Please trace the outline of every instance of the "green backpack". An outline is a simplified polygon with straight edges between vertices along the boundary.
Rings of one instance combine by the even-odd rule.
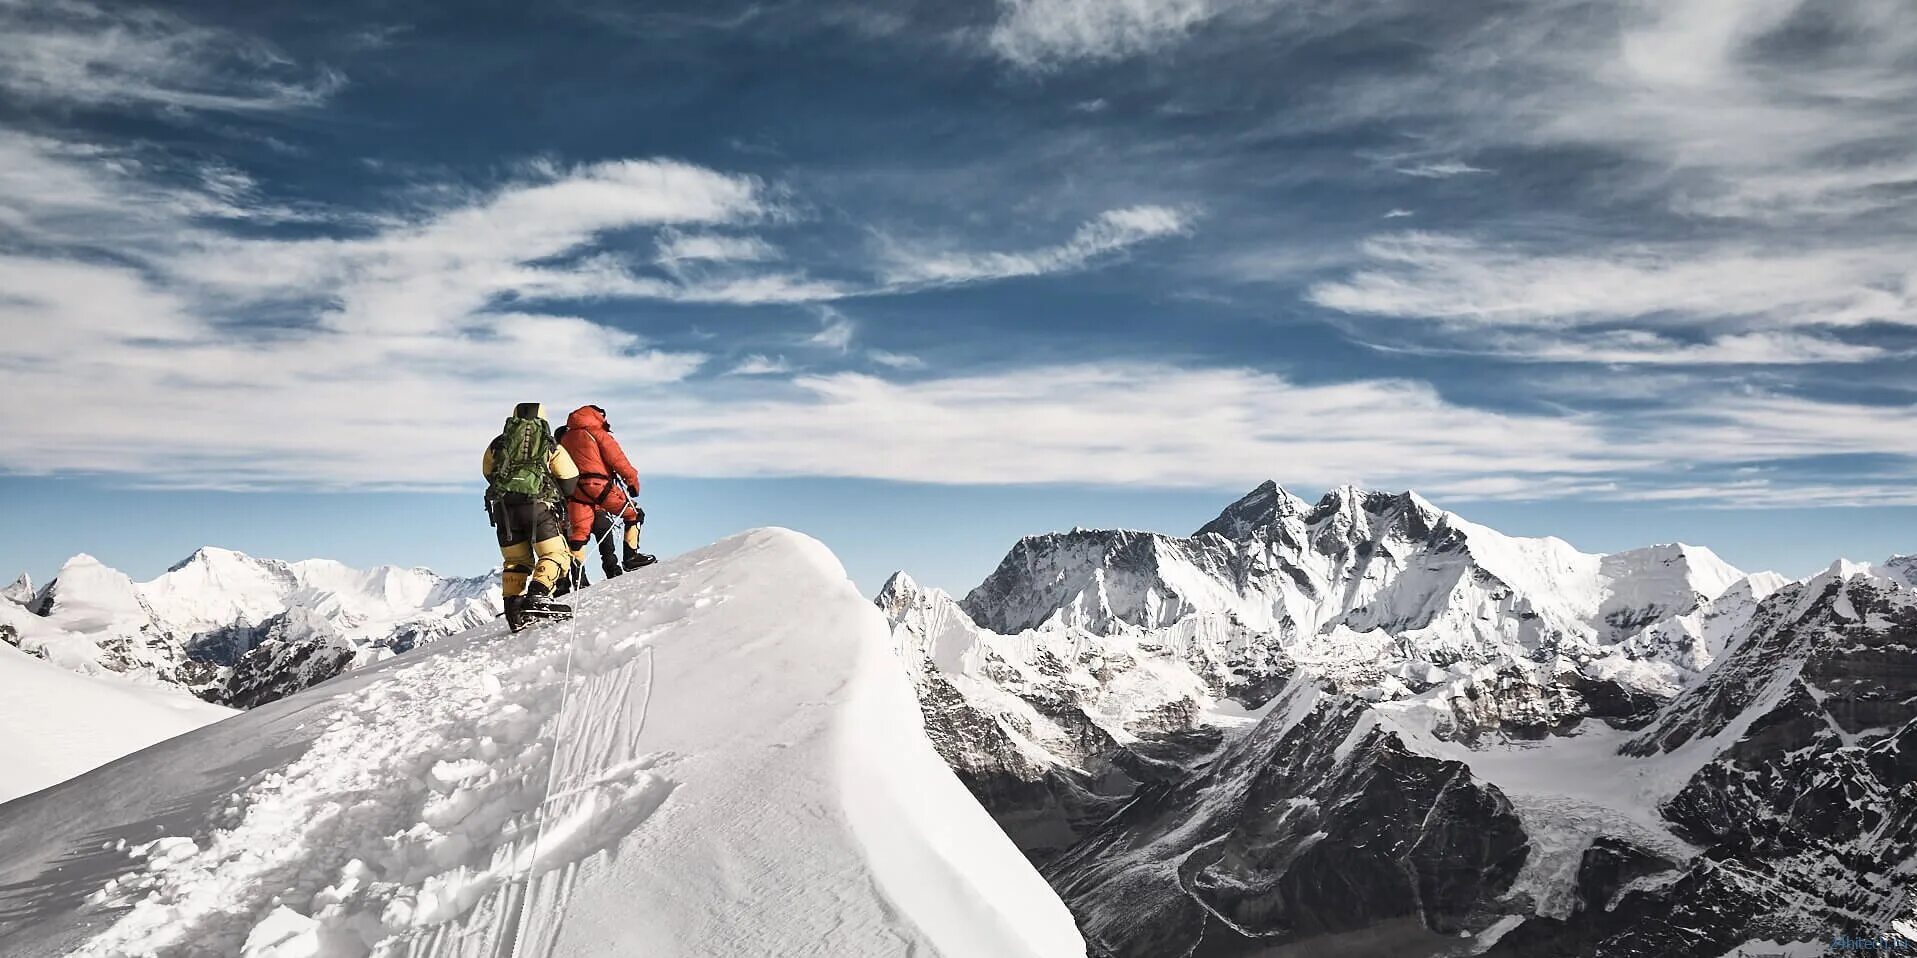
[[[557,488],[552,478],[549,463],[554,442],[543,419],[516,416],[506,420],[495,449],[489,481],[490,490],[494,495],[517,494],[540,500],[556,499]]]

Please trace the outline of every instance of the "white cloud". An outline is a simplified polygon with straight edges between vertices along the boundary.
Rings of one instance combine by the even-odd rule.
[[[729,370],[727,375],[753,376],[777,375],[792,372],[792,367],[784,357],[769,357],[758,353],[746,357]]]
[[[309,106],[325,100],[345,82],[339,74],[325,70],[302,70],[259,39],[197,24],[157,9],[117,5],[109,7],[78,0],[8,0],[0,3],[0,86],[22,100],[95,106],[143,106],[203,111],[260,111]]]
[[[821,324],[820,329],[806,341],[810,344],[843,353],[848,352],[856,332],[856,324],[841,311],[828,305],[820,304],[812,307]]]
[[[1035,276],[1083,269],[1102,257],[1114,255],[1142,242],[1189,232],[1192,222],[1188,213],[1168,207],[1147,205],[1109,210],[1079,227],[1069,239],[1058,245],[1020,252],[936,252],[893,244],[884,252],[892,264],[885,277],[894,286],[952,285],[1009,278]]]
[[[1447,160],[1445,161],[1428,161],[1400,167],[1394,167],[1396,172],[1413,177],[1432,179],[1441,179],[1467,175],[1491,173],[1490,170],[1473,166],[1461,161]]]
[[[1697,484],[1619,491],[1600,497],[1632,501],[1685,502],[1697,508],[1732,509],[1917,506],[1917,473],[1901,481],[1867,481],[1843,484],[1809,482],[1783,483],[1761,480],[1708,484]]]
[[[1499,356],[1530,361],[1649,365],[1789,365],[1868,362],[1889,357],[1893,353],[1879,346],[1850,344],[1824,337],[1791,332],[1758,332],[1731,334],[1700,342],[1682,343],[1645,330],[1599,332],[1583,337],[1540,337],[1495,335],[1481,342],[1486,351]]]
[[[999,16],[989,35],[990,48],[1003,59],[1024,69],[1048,69],[1073,61],[1113,60],[1144,53],[1178,42],[1192,30],[1217,12],[1211,0],[999,0]]]
[[[700,233],[691,234],[669,231],[661,236],[658,242],[659,259],[665,263],[678,263],[684,261],[736,262],[759,262],[781,258],[778,250],[758,237]]]
[[[1317,283],[1307,293],[1311,302],[1347,313],[1436,319],[1469,324],[1560,327],[1665,315],[1680,320],[1747,319],[1771,326],[1854,325],[1868,322],[1917,323],[1917,266],[1894,250],[1873,248],[1784,251],[1646,246],[1557,255],[1484,245],[1465,238],[1409,231],[1373,238],[1362,247],[1372,263],[1341,280]]]
[[[1481,149],[1490,146],[1597,148],[1637,163],[1606,175],[1603,183],[1661,194],[1679,211],[1782,221],[1905,207],[1915,199],[1909,187],[1917,144],[1917,7],[1900,0],[1771,0],[1741,3],[1712,0],[1613,3],[1606,0],[1537,0],[1482,19],[1464,33],[1435,42],[1428,63],[1340,84],[1331,112],[1347,122],[1398,121],[1438,148]],[[1343,8],[1344,22],[1405,15],[1411,4],[1388,4]]]
[[[1383,214],[1383,218],[1390,219],[1409,217],[1414,215],[1414,211],[1402,208],[1394,208]]]
[[[880,365],[895,369],[906,370],[912,370],[925,368],[926,364],[924,360],[917,356],[874,349],[867,352],[867,358]]]
[[[233,487],[260,484],[312,487],[441,485],[466,480],[475,440],[520,397],[558,404],[682,379],[704,363],[702,355],[651,350],[639,337],[575,317],[520,313],[475,315],[453,329],[268,329],[245,335],[200,317],[194,302],[125,267],[9,256],[0,258],[0,329],[0,364],[8,369],[9,401],[0,413],[0,462],[13,471],[133,473],[153,482]],[[75,402],[77,384],[87,384],[88,401]]]
[[[1441,488],[1446,480],[1488,473],[1590,473],[1615,466],[1629,455],[1607,450],[1596,423],[1576,418],[1514,416],[1453,406],[1419,383],[1380,380],[1307,387],[1276,376],[1244,370],[1195,370],[1169,366],[1081,364],[901,383],[854,373],[800,378],[800,395],[774,400],[674,405],[671,430],[648,441],[656,457],[704,474],[852,476],[959,483],[1071,482],[1168,485],[1240,485],[1280,472],[1304,484],[1329,484],[1356,479],[1381,484],[1417,481]]]
[[[211,295],[236,303],[328,299],[335,304],[320,315],[324,326],[344,331],[449,329],[501,298],[576,298],[617,295],[697,298],[699,294],[662,281],[619,283],[621,277],[593,259],[576,269],[531,264],[580,251],[608,231],[682,224],[738,222],[760,216],[767,210],[756,181],[670,161],[619,160],[587,165],[511,186],[415,221],[398,223],[371,236],[349,239],[266,240],[202,234],[161,262],[168,271]]]
[[[1911,429],[1910,408],[1817,400],[1794,396],[1754,394],[1697,398],[1692,406],[1663,409],[1642,418],[1641,427],[1662,452],[1680,461],[1717,462],[1746,462],[1837,455],[1891,456],[1917,462],[1917,430]]]

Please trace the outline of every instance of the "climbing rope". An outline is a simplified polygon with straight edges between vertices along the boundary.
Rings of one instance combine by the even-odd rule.
[[[554,714],[552,742],[547,781],[536,811],[538,822],[527,862],[519,913],[512,927],[512,943],[508,953],[509,958],[517,958],[520,943],[533,899],[533,884],[539,851],[549,819],[548,809],[560,768],[560,735],[570,698],[573,664],[577,641],[577,617],[584,602],[575,599],[573,614],[567,618],[567,651],[563,673],[559,707]]]

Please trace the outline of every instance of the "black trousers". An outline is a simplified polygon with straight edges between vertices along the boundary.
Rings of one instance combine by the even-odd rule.
[[[509,494],[493,501],[490,509],[498,543],[501,547],[521,542],[538,542],[557,537],[564,538],[564,527],[560,514],[552,504],[516,494]]]

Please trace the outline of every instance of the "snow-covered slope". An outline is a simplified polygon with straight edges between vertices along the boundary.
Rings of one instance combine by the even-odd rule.
[[[787,530],[759,530],[584,591],[575,625],[548,624],[513,637],[491,624],[234,717],[6,807],[0,818],[0,952],[10,956],[238,955],[247,958],[367,956],[886,955],[1069,956],[1085,949],[1066,909],[935,755],[920,726],[911,687],[891,653],[885,619],[858,595],[826,548]]]
[[[496,577],[444,578],[427,570],[382,567],[362,572],[325,559],[286,563],[208,546],[150,582],[140,583],[84,554],[71,558],[52,581],[25,604],[38,618],[9,617],[11,644],[66,669],[143,683],[182,686],[211,701],[243,707],[260,704],[434,638],[467,629],[491,619],[499,610]]]
[[[79,675],[42,662],[0,642],[0,802],[5,802],[70,778],[152,744],[230,716],[233,711],[167,690],[141,687]]]

